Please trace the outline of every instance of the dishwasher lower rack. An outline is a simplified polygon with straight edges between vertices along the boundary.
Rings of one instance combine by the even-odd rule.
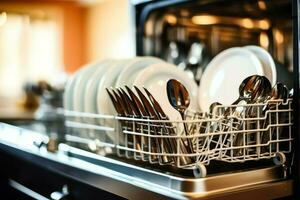
[[[236,105],[226,106],[219,105],[215,107],[211,113],[187,113],[185,120],[178,121],[162,120],[155,120],[150,118],[146,118],[111,116],[63,110],[66,119],[65,124],[67,128],[66,140],[83,148],[87,148],[92,151],[102,154],[115,154],[120,157],[148,162],[149,164],[170,165],[179,168],[192,169],[195,177],[205,177],[207,173],[206,167],[213,160],[221,161],[229,163],[240,163],[253,160],[269,159],[273,158],[274,164],[279,165],[284,165],[286,161],[286,154],[292,152],[292,100],[288,99],[285,103],[283,100],[271,100],[265,103],[257,104]]]

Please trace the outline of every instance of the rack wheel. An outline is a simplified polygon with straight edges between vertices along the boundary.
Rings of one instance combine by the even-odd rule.
[[[201,163],[197,163],[193,169],[193,173],[196,178],[202,178],[206,177],[207,173],[207,171],[205,165],[204,165]]]
[[[282,165],[286,162],[286,158],[285,154],[281,152],[277,152],[274,158],[273,159],[274,164],[277,165]]]

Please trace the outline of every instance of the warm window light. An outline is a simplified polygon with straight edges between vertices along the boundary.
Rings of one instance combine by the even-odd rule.
[[[241,22],[241,26],[245,27],[246,28],[250,29],[254,27],[254,24],[252,20],[248,18],[244,18],[246,19],[242,19]]]
[[[270,23],[266,20],[260,20],[259,23],[259,27],[264,30],[266,30],[270,28]]]
[[[175,25],[177,22],[177,18],[173,15],[167,15],[166,17],[166,21],[170,24]]]
[[[7,15],[6,12],[2,12],[0,15],[0,26],[2,26],[6,23],[7,19]]]
[[[268,48],[269,43],[269,39],[266,33],[262,32],[260,35],[259,39],[260,45],[261,46],[266,49]]]
[[[219,22],[217,17],[209,15],[200,15],[192,17],[192,21],[194,24],[201,25],[210,25],[215,24]]]
[[[29,15],[23,15],[10,13],[2,14],[0,16],[1,23],[3,24],[3,18],[6,19],[5,25],[0,27],[0,98],[14,98],[22,96],[22,85],[27,81],[33,81],[44,80],[50,83],[54,83],[58,81],[58,73],[62,71],[62,58],[60,52],[60,33],[57,22],[54,20],[50,20],[35,19],[31,21]]]

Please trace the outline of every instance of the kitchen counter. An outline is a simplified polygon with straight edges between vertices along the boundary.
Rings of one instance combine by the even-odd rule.
[[[87,152],[61,143],[58,151],[54,153],[49,152],[43,144],[48,141],[48,136],[34,131],[29,131],[4,124],[0,124],[0,152],[24,162],[32,163],[34,165],[38,166],[46,171],[50,171],[76,181],[77,182],[97,189],[100,191],[105,191],[117,197],[122,197],[128,199],[140,199],[142,196],[148,199],[160,199],[165,198],[180,199],[271,199],[291,196],[293,181],[285,178],[280,168],[268,168],[255,171],[255,175],[267,171],[277,171],[279,175],[274,176],[270,174],[268,176],[269,180],[263,181],[263,180],[244,185],[242,181],[249,176],[253,176],[252,172],[239,172],[229,176],[238,177],[241,181],[241,186],[234,185],[234,181],[227,175],[220,175],[225,187],[225,181],[230,182],[232,181],[232,185],[222,189],[222,181],[214,191],[200,187],[211,186],[209,180],[213,180],[214,176],[202,179],[186,179],[184,182],[178,178],[174,178],[166,174],[158,172],[154,173],[148,170],[117,161],[112,159]],[[142,180],[136,170],[150,176]],[[160,184],[154,181],[156,176],[161,178],[166,182]],[[135,169],[134,173],[126,173],[126,167],[128,170]],[[196,185],[200,188],[188,188]]]
[[[34,118],[34,114],[35,110],[26,109],[20,105],[18,107],[15,102],[11,103],[0,101],[0,121],[10,122],[13,121],[20,120],[24,121],[25,120],[33,120]]]

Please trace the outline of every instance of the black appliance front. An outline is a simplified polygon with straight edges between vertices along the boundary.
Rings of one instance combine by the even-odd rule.
[[[257,45],[267,50],[272,56],[276,64],[277,80],[294,89],[294,139],[294,159],[293,176],[295,180],[295,194],[300,200],[299,183],[299,161],[299,137],[299,51],[299,0],[243,0],[239,1],[233,0],[161,0],[159,1],[137,1],[134,6],[135,10],[136,36],[136,45],[137,55],[157,56],[180,67],[185,70],[190,70],[193,74],[196,81],[200,82],[202,73],[211,59],[221,51],[231,47],[250,45]]]

